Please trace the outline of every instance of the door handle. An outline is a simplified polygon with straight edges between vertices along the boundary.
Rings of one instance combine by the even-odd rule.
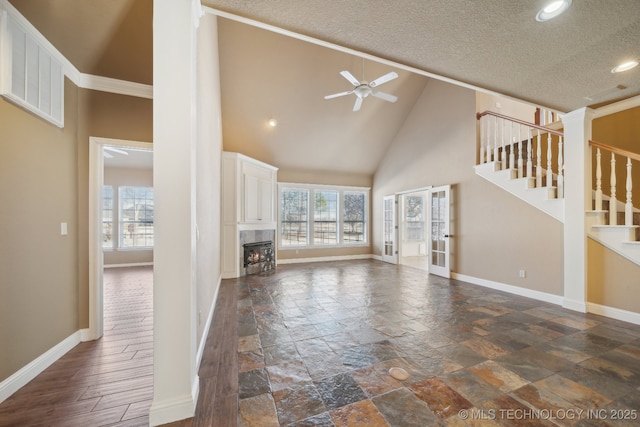
[[[444,237],[447,238],[453,237],[453,235],[445,234]]]

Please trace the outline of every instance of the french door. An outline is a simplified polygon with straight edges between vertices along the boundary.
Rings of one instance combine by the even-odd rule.
[[[396,212],[396,195],[391,196],[385,196],[383,200],[383,236],[382,259],[383,261],[395,264],[397,263],[397,235]]]
[[[430,229],[429,240],[430,240],[429,273],[444,277],[450,278],[450,255],[449,251],[450,225],[450,185],[431,188],[429,195],[429,205],[430,209],[429,222]]]

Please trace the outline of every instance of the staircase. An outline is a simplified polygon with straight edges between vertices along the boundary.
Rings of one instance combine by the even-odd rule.
[[[565,217],[563,162],[563,133],[548,127],[533,124],[492,112],[478,113],[480,141],[479,162],[475,167],[475,173],[563,223],[571,219]],[[596,186],[593,210],[586,212],[587,235],[640,266],[640,210],[633,207],[631,200],[632,190],[631,174],[632,163],[640,161],[640,155],[615,148],[598,142],[590,141],[591,146],[596,148]],[[602,161],[601,150],[608,152],[611,159],[610,196],[602,195]],[[616,157],[625,159],[626,177],[624,181],[625,203],[616,199],[617,180]]]

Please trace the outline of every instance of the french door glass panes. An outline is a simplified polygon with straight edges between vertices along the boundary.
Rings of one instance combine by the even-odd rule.
[[[445,277],[450,277],[449,260],[449,223],[450,219],[449,210],[450,210],[449,201],[450,186],[443,186],[431,190],[429,198],[430,202],[430,226],[431,230],[430,237],[430,263],[429,272]]]

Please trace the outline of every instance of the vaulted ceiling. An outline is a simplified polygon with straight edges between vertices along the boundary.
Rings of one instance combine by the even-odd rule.
[[[610,69],[627,59],[640,59],[640,2],[636,0],[574,0],[568,12],[549,22],[537,22],[534,17],[547,0],[514,1],[510,0],[387,1],[345,2],[309,0],[202,0],[202,4],[220,12],[226,19],[219,20],[224,149],[243,152],[283,168],[361,174],[371,174],[430,77],[447,79],[563,112],[640,95],[640,67],[622,74],[611,74]],[[82,72],[152,85],[152,0],[9,0],[35,26]],[[352,112],[353,96],[324,101],[323,96],[352,88],[338,73],[343,69],[369,81],[393,69],[392,63],[397,63],[399,78],[379,88],[400,97],[395,105],[369,96],[359,112]],[[238,22],[237,19],[269,25],[385,60],[385,65],[339,51]],[[279,121],[277,128],[268,128],[265,123],[271,116]]]

